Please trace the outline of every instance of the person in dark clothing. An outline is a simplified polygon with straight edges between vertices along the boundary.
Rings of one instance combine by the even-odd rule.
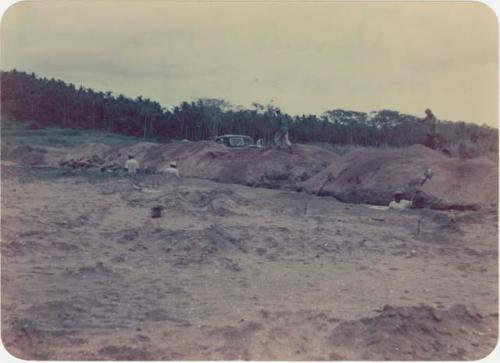
[[[292,154],[293,152],[289,138],[289,126],[287,118],[283,117],[282,116],[280,110],[276,110],[276,114],[278,121],[278,129],[274,136],[274,141],[280,150],[282,145],[283,147],[285,144],[288,149],[288,151]]]
[[[427,128],[426,140],[425,145],[426,146],[432,149],[436,149],[438,142],[438,135],[436,130],[438,121],[430,109],[425,109],[426,117],[424,118],[419,121],[425,124]]]

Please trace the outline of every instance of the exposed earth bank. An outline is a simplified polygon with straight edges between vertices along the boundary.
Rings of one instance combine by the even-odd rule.
[[[495,207],[498,200],[498,163],[485,156],[473,159],[451,158],[421,145],[415,145],[404,148],[375,149],[371,148],[356,148],[342,156],[318,147],[307,145],[294,145],[294,154],[270,147],[259,149],[233,149],[209,141],[199,142],[158,144],[147,142],[121,146],[112,146],[104,144],[86,144],[73,149],[33,148],[26,146],[4,148],[3,154],[6,159],[34,166],[58,166],[69,161],[82,160],[91,168],[98,169],[105,167],[122,168],[128,155],[135,155],[142,168],[153,172],[166,166],[172,161],[176,161],[182,175],[212,180],[219,182],[288,190],[304,191],[308,193],[332,196],[343,202],[387,205],[392,199],[394,190],[401,190],[411,199],[417,183],[427,169],[433,170],[433,177],[423,185],[422,190],[429,195],[446,203],[460,206],[474,204],[485,207]]]

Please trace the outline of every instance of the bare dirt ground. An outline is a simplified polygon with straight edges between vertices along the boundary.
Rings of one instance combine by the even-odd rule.
[[[343,204],[332,198],[288,191],[274,190],[188,178],[181,182],[165,181],[159,192],[135,191],[129,179],[91,171],[36,168],[6,163],[2,164],[2,340],[9,352],[23,359],[78,360],[276,360],[431,359],[435,360],[478,359],[490,353],[497,342],[498,300],[498,218],[496,208],[472,212],[441,212],[428,210],[384,211],[361,205]],[[151,219],[150,208],[158,204],[166,206],[164,217]]]

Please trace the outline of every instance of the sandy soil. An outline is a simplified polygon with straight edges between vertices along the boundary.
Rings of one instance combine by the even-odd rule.
[[[53,169],[36,169],[2,164],[2,340],[9,352],[23,359],[162,360],[240,359],[253,360],[426,359],[477,359],[488,355],[496,344],[498,312],[498,219],[496,209],[477,212],[440,212],[427,210],[383,211],[360,205],[342,204],[334,199],[293,192],[249,187],[188,178],[181,182],[165,181],[158,192],[135,190],[127,177],[103,176],[90,171],[64,171]],[[151,219],[150,208],[158,204],[167,207],[163,218]]]

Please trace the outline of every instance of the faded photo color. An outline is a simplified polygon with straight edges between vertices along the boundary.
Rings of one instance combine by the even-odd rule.
[[[498,342],[499,60],[498,20],[493,10],[478,2],[178,1],[39,1],[22,1],[7,9],[0,24],[1,210],[1,332],[4,357],[40,361],[195,361],[199,360],[310,361],[453,361],[490,359]]]

